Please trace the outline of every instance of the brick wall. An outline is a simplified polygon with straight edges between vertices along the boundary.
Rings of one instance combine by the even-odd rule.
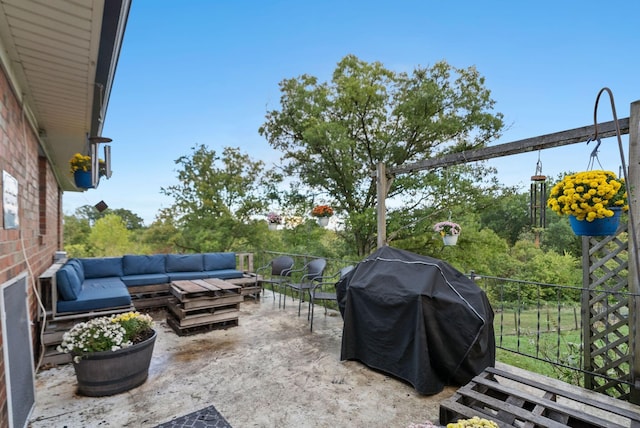
[[[28,273],[29,284],[28,297],[31,319],[36,320],[38,305],[35,290],[37,278],[51,265],[54,253],[61,248],[62,236],[61,193],[47,159],[39,156],[39,143],[32,127],[23,115],[20,104],[7,79],[4,71],[0,66],[0,181],[4,170],[18,181],[18,197],[19,229],[5,229],[2,214],[4,209],[2,198],[0,196],[0,285],[24,272]],[[3,355],[3,342],[0,329],[0,427],[8,426],[7,396]],[[39,357],[39,330],[34,326],[32,333],[36,362]]]

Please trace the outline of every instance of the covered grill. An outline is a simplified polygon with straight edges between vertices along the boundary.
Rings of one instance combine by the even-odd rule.
[[[372,368],[391,374],[412,384],[419,393],[427,395],[441,392],[445,385],[463,385],[486,368],[495,364],[495,342],[493,326],[493,311],[484,291],[472,281],[444,261],[389,247],[383,247],[359,263],[356,268],[336,285],[339,305],[344,321],[341,355],[341,360],[357,360]]]

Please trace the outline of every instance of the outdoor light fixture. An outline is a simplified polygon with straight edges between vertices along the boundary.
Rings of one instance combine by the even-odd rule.
[[[92,183],[96,187],[100,177],[100,161],[98,153],[98,148],[99,144],[112,142],[111,138],[99,136],[93,136],[88,138],[90,145],[92,165],[91,171],[92,173]],[[104,176],[108,179],[112,176],[111,166],[111,151],[109,145],[105,145],[104,150]]]

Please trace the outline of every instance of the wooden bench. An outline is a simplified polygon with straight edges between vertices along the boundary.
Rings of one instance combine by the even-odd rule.
[[[489,367],[464,386],[460,388],[448,399],[440,404],[440,425],[475,416],[495,421],[500,427],[584,427],[590,428],[605,427],[640,427],[640,407],[611,397],[540,375],[498,363],[496,368]]]

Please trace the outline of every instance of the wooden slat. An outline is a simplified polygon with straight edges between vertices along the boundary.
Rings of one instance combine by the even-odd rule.
[[[196,300],[189,302],[189,306],[185,307],[184,303],[169,303],[168,307],[170,311],[174,313],[177,317],[181,319],[197,315],[201,313],[213,313],[226,308],[232,306],[239,310],[239,303],[242,302],[243,297],[239,294],[225,298],[218,298],[214,300]]]
[[[131,295],[138,294],[150,293],[159,292],[164,292],[168,294],[170,291],[171,283],[162,283],[164,284],[159,284],[136,286],[132,286],[126,287]]]
[[[169,303],[168,307],[177,307],[186,312],[205,309],[209,308],[214,309],[218,307],[241,303],[244,297],[240,294],[234,294],[220,297],[213,297],[209,298],[203,297],[196,299],[185,301],[175,304]]]
[[[233,310],[229,309],[227,310],[222,310],[215,313],[201,314],[189,316],[183,319],[173,319],[178,322],[178,324],[181,328],[212,324],[235,319],[238,319],[239,311],[236,309]]]
[[[516,418],[514,415],[501,408],[500,408],[496,417],[498,419],[506,422],[510,424],[513,424]],[[520,397],[510,396],[506,399],[506,403],[513,405],[517,407],[521,407],[525,404],[525,400]]]
[[[209,299],[207,298],[202,298],[183,303],[180,305],[186,312],[190,311],[199,310],[205,308],[214,308],[223,306],[227,306],[233,304],[237,304],[243,302],[244,297],[240,294],[237,294],[224,297],[218,297]]]
[[[500,428],[510,428],[515,426],[497,419],[495,415],[485,411],[483,409],[471,408],[455,400],[456,394],[447,400],[446,407],[441,404],[440,411],[440,424],[445,424],[455,422],[459,419],[468,419],[476,416],[494,421]]]
[[[202,286],[195,281],[189,280],[183,280],[179,281],[172,281],[172,290],[178,290],[180,295],[192,293],[200,293],[210,290]]]
[[[56,351],[53,351],[49,354],[45,354],[42,359],[41,364],[42,367],[56,366],[70,363],[72,360],[71,354],[65,353],[60,353]]]
[[[573,388],[567,384],[567,388],[558,388],[547,384],[543,384],[532,379],[525,378],[512,373],[497,369],[489,366],[486,371],[495,375],[521,383],[544,391],[551,392],[557,395],[583,404],[628,418],[632,420],[640,421],[640,413],[631,411],[615,404],[615,400],[607,396],[602,397],[602,400],[596,400],[583,394],[579,394],[572,391],[582,391],[582,389],[575,387]]]
[[[146,297],[138,299],[133,299],[132,297],[132,302],[137,310],[153,308],[166,307],[168,304],[168,296],[158,296]]]
[[[207,278],[209,279],[199,280],[199,285],[201,281],[213,287],[215,287],[219,289],[228,290],[237,290],[241,289],[241,286],[233,284],[224,280],[223,280],[216,278]]]
[[[495,421],[501,426],[536,427],[540,426],[557,428],[569,426],[582,427],[618,427],[629,426],[619,417],[627,418],[631,427],[640,425],[640,412],[631,410],[628,403],[616,404],[616,400],[604,395],[599,401],[593,392],[567,384],[563,388],[558,381],[546,383],[495,368],[489,367],[466,385],[458,389],[454,395],[440,404],[441,424],[446,424],[462,417],[467,418],[477,415]],[[603,412],[597,416],[593,412],[583,411],[589,408]],[[538,389],[543,395],[531,392]],[[558,402],[561,396],[563,402]]]
[[[493,408],[496,411],[500,409],[508,413],[515,415],[517,419],[524,421],[529,421],[544,427],[555,428],[563,428],[567,425],[555,421],[543,416],[536,415],[525,409],[513,405],[478,392],[468,387],[464,387],[458,392],[462,395],[475,401],[476,406]],[[536,402],[533,397],[527,395],[524,400],[524,403]],[[504,392],[510,389],[495,388]],[[544,405],[544,402],[538,402],[537,404]],[[549,407],[545,405],[546,409]]]
[[[203,279],[200,279],[196,280],[192,280],[192,282],[205,289],[211,291],[219,291],[223,289],[224,289],[224,284],[217,284],[214,282],[209,282],[209,280]]]
[[[227,320],[215,323],[211,323],[197,326],[185,327],[180,327],[178,323],[172,318],[168,318],[167,322],[172,329],[173,329],[175,333],[181,336],[188,335],[203,333],[217,329],[222,329],[237,326],[238,324],[238,319],[233,319]]]

